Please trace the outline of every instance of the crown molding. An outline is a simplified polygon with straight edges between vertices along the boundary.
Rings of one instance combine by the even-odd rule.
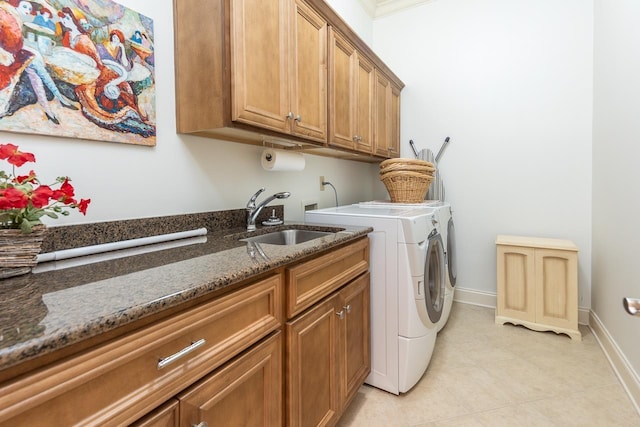
[[[376,14],[377,0],[359,0],[361,4],[367,13],[371,18],[375,18]]]

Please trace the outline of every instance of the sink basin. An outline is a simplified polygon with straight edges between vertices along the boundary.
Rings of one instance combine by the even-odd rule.
[[[247,238],[241,239],[239,240],[247,242],[270,244],[277,245],[293,245],[305,242],[333,234],[332,232],[328,232],[300,229],[291,229],[287,230],[282,230]]]

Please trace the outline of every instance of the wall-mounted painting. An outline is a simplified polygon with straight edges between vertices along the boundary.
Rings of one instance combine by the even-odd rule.
[[[109,0],[0,0],[0,131],[7,131],[153,146],[156,142],[155,69],[153,22],[150,18]]]

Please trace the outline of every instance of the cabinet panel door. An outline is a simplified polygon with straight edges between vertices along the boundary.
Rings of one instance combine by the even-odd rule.
[[[390,83],[388,79],[376,70],[375,75],[374,121],[374,154],[385,157],[389,157],[390,137],[390,122],[389,118],[390,112]]]
[[[231,55],[232,65],[231,76],[232,108],[232,120],[273,130],[288,133],[290,128],[290,121],[287,117],[290,110],[289,65],[288,61],[289,49],[289,0],[237,0],[231,2]]]
[[[282,423],[281,407],[282,385],[282,347],[281,332],[277,333],[222,367],[211,375],[178,396],[180,403],[180,417],[182,426],[192,426],[206,421],[210,426],[232,426],[261,427],[265,426],[280,427]]]
[[[530,248],[511,246],[497,246],[497,281],[498,287],[497,294],[499,295],[497,308],[499,315],[531,322],[536,322],[535,312],[536,294],[534,249]]]
[[[374,99],[374,69],[372,64],[362,56],[358,55],[357,62],[356,81],[357,79],[356,87],[357,91],[356,96],[356,132],[357,136],[356,145],[356,149],[362,152],[371,153],[373,142],[373,121],[374,111],[373,107]]]
[[[350,402],[369,373],[371,368],[370,347],[370,276],[367,272],[339,292],[339,310],[344,310],[343,318],[340,323],[340,347],[338,351],[341,362],[342,371],[340,375],[342,403],[346,406]]]
[[[569,329],[577,329],[577,255],[573,252],[548,249],[536,249],[535,253],[536,259],[537,298],[536,311],[537,323]]]
[[[391,97],[390,102],[390,113],[389,117],[390,123],[389,138],[389,157],[400,157],[400,94],[401,90],[396,85],[392,84],[390,93]]]
[[[355,143],[354,139],[356,135],[354,114],[356,105],[354,101],[355,91],[354,83],[355,79],[355,69],[356,53],[355,48],[340,35],[330,28],[329,57],[330,77],[329,82],[330,92],[329,127],[330,125],[329,144],[346,148],[354,148]]]
[[[295,320],[286,324],[287,355],[286,366],[287,389],[286,393],[287,417],[289,426],[315,426],[334,425],[337,421],[340,409],[337,359],[336,354],[338,343],[338,317],[336,313],[337,295],[315,307]]]
[[[291,72],[291,104],[293,133],[311,139],[326,143],[327,137],[327,22],[301,0],[295,0],[292,16],[291,53],[293,68]]]

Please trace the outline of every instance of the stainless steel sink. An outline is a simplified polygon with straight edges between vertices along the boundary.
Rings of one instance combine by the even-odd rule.
[[[282,230],[247,238],[239,239],[242,241],[248,242],[269,244],[278,245],[293,245],[305,242],[336,233],[301,229],[289,229],[287,230]]]

